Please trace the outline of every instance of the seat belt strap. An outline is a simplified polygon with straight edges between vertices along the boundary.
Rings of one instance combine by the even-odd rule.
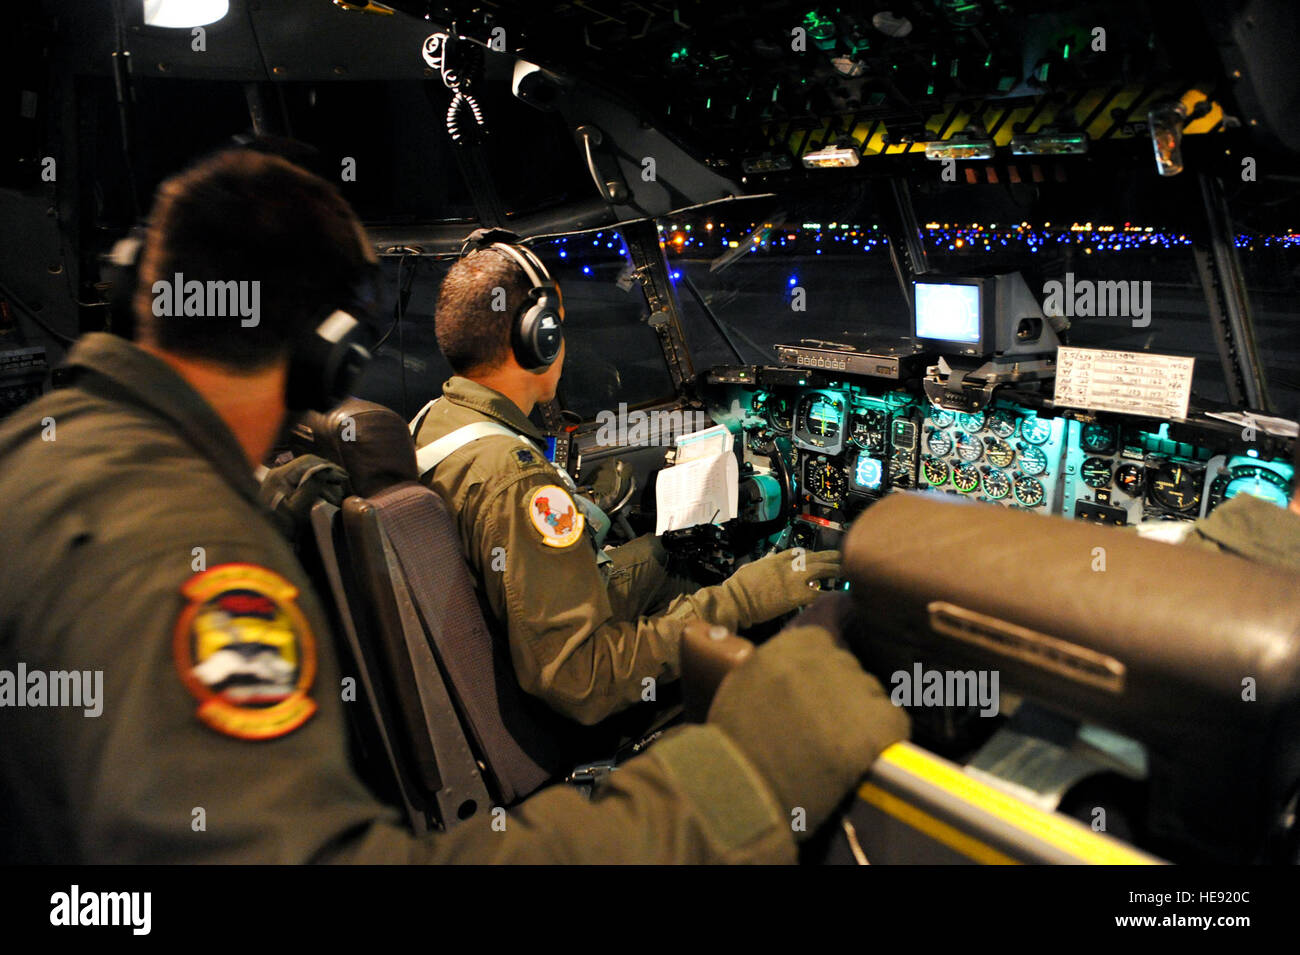
[[[436,403],[439,399],[432,399],[423,407],[411,421],[409,425],[410,432],[413,437],[416,435],[423,422]]]
[[[516,438],[532,450],[538,449],[531,439],[499,423],[491,421],[480,421],[459,428],[423,447],[417,449],[416,456],[420,480],[424,480],[442,461],[466,445],[488,436],[501,435]],[[608,563],[610,559],[602,548],[611,525],[609,517],[593,502],[578,492],[576,484],[564,468],[552,465],[573,496],[592,529],[598,557],[598,564]],[[412,429],[416,428],[433,403],[429,403],[412,423]]]
[[[488,421],[480,421],[462,427],[417,450],[416,455],[420,479],[424,478],[446,458],[461,448],[474,441],[493,435],[502,435],[515,438],[531,448],[537,449],[530,439],[499,423]]]

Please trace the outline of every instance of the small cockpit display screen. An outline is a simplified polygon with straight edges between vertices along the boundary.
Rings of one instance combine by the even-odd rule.
[[[926,339],[972,345],[980,345],[983,330],[981,297],[982,289],[979,285],[917,282],[915,286],[915,337]]]
[[[882,460],[861,453],[855,463],[852,482],[855,490],[864,491],[878,491],[882,487],[884,471]]]

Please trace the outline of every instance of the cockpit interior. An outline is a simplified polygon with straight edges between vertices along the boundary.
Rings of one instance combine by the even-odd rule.
[[[612,464],[621,478],[604,500],[611,546],[653,533],[682,571],[705,586],[772,552],[839,550],[868,651],[862,662],[911,714],[912,738],[887,750],[828,835],[804,850],[805,862],[1255,863],[1300,861],[1300,594],[1294,570],[1188,547],[1185,540],[1234,498],[1253,497],[1295,520],[1297,415],[1300,410],[1300,132],[1300,11],[1286,0],[1207,3],[922,0],[789,4],[216,0],[203,24],[165,0],[106,0],[69,7],[48,0],[6,12],[6,59],[18,82],[0,139],[0,415],[58,386],[60,360],[82,332],[106,330],[131,339],[132,253],[154,187],[198,155],[231,142],[262,142],[334,182],[363,221],[382,270],[370,362],[348,403],[287,426],[268,467],[313,452],[346,468],[354,491],[341,507],[315,509],[303,551],[371,705],[358,711],[354,742],[369,781],[418,831],[443,829],[568,777],[589,784],[609,767],[574,768],[549,748],[552,719],[512,685],[444,509],[407,498],[418,476],[408,424],[453,374],[435,340],[438,287],[473,229],[508,228],[544,263],[564,293],[566,361],[556,400],[533,412],[550,460],[586,489]],[[706,498],[683,503],[668,484],[707,434],[730,459]],[[414,540],[407,508],[419,506],[437,543]],[[761,643],[776,624],[740,636]]]

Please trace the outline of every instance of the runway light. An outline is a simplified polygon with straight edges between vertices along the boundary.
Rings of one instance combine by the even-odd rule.
[[[582,272],[586,275],[590,275],[592,270],[590,266],[583,266]]]
[[[169,28],[189,28],[206,25],[217,21],[225,17],[229,10],[229,0],[143,0],[143,21],[146,26]]]

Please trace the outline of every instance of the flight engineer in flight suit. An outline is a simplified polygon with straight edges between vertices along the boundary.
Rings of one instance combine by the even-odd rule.
[[[569,786],[546,790],[512,810],[500,832],[485,811],[445,833],[415,837],[365,787],[349,764],[345,706],[341,667],[320,601],[289,543],[259,504],[254,468],[266,457],[295,397],[304,340],[330,330],[374,259],[358,220],[331,185],[280,158],[243,150],[216,155],[163,183],[151,214],[137,294],[138,344],[99,332],[82,337],[67,359],[72,382],[10,415],[0,431],[0,754],[0,860],[18,862],[792,862],[796,856],[790,813],[802,806],[811,832],[849,791],[881,749],[907,734],[907,718],[834,639],[834,621],[788,628],[722,681],[706,724],[679,728],[612,775],[590,802]],[[189,282],[260,281],[260,317],[251,328],[235,315],[159,316],[153,296],[179,273]]]
[[[554,399],[564,360],[561,293],[535,255],[489,231],[471,235],[466,253],[452,266],[442,284],[435,316],[438,344],[455,375],[411,423],[423,480],[443,497],[457,521],[464,554],[497,623],[506,629],[513,666],[522,688],[580,724],[594,725],[642,700],[647,680],[670,683],[678,676],[681,630],[696,617],[739,631],[795,610],[816,598],[815,582],[838,576],[840,555],[834,551],[777,553],[743,567],[722,584],[704,588],[668,573],[658,540],[648,535],[604,554],[595,523],[608,521],[575,491],[572,480],[544,457],[544,437],[527,418],[536,405]]]

